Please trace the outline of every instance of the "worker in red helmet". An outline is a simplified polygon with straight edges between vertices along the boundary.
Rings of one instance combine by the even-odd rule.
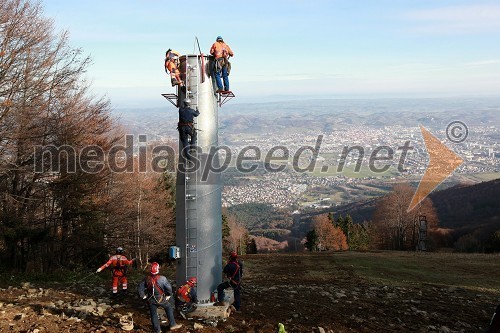
[[[173,312],[174,307],[172,294],[172,286],[165,276],[159,274],[160,270],[160,265],[156,262],[152,262],[150,272],[138,286],[138,293],[141,298],[147,300],[150,312],[152,325],[155,332],[161,332],[160,322],[158,316],[158,306],[164,309],[167,315],[169,322],[170,330],[176,330],[182,327],[182,324],[176,324]]]
[[[234,291],[234,301],[233,305],[237,311],[240,311],[241,303],[241,282],[243,274],[243,262],[240,261],[236,252],[232,251],[229,256],[229,259],[222,272],[226,274],[227,279],[228,280],[218,285],[217,289],[218,293],[218,301],[213,305],[218,306],[224,306],[224,290],[230,287],[232,287]]]
[[[230,67],[229,58],[235,55],[234,54],[230,47],[226,44],[221,36],[217,36],[216,41],[211,47],[210,52],[215,58],[213,69],[214,75],[216,80],[217,88],[216,92],[220,92],[229,91],[229,81],[228,77],[230,72]],[[222,75],[222,81],[220,80]]]
[[[106,268],[112,266],[112,296],[116,298],[118,291],[118,284],[122,284],[122,293],[126,295],[128,285],[127,274],[128,266],[132,264],[134,259],[128,260],[126,256],[123,256],[124,250],[121,246],[116,249],[116,254],[110,257],[108,261],[103,265],[97,269],[96,273],[100,272]]]
[[[197,277],[190,277],[186,282],[186,283],[178,288],[176,294],[176,306],[182,317],[186,320],[186,314],[187,314],[196,310],[196,303],[198,302],[196,289],[197,283]]]
[[[179,66],[179,59],[180,53],[169,49],[166,51],[165,64],[165,70],[169,75],[170,73],[172,87],[173,86],[178,85],[182,87],[184,86],[184,82],[181,80],[180,76],[180,72],[178,68]]]

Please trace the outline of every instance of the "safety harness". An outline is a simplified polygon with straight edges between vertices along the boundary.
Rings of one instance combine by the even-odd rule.
[[[234,271],[233,275],[229,278],[229,282],[237,287],[238,287],[241,282],[241,277],[240,275],[238,281],[234,280],[234,278],[240,271],[240,266],[238,262],[236,261],[232,262],[236,265],[235,273]]]
[[[160,278],[160,274],[155,276],[148,276],[146,282],[148,293],[149,295],[148,300],[151,300],[152,297],[157,303],[161,303],[169,299],[169,296],[166,296],[162,289],[158,286],[158,279]],[[159,299],[157,299],[154,292],[156,289],[160,295]]]
[[[116,255],[116,264],[117,265],[113,266],[113,275],[117,275],[116,272],[121,272],[122,274],[122,276],[126,276],[127,271],[128,269],[127,265],[124,265],[123,262],[123,258],[125,258],[121,255]]]
[[[219,72],[221,71],[223,67],[230,66],[229,63],[228,59],[225,57],[220,57],[215,60],[215,72]]]
[[[178,127],[183,126],[187,126],[192,127],[194,126],[193,122],[178,122]]]

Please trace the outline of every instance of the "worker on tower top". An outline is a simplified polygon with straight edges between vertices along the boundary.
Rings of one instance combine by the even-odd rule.
[[[164,66],[167,74],[170,74],[172,86],[179,85],[180,87],[184,87],[184,83],[181,79],[180,76],[180,72],[178,68],[179,66],[179,59],[180,53],[176,51],[169,49],[166,51],[165,62]]]
[[[214,56],[215,60],[213,69],[214,75],[216,79],[217,87],[218,88],[216,92],[221,93],[219,92],[229,91],[229,80],[228,78],[230,71],[231,66],[229,61],[229,57],[234,56],[234,54],[230,47],[226,44],[221,36],[218,36],[215,43],[211,47],[210,54]],[[221,77],[222,76],[223,83],[222,84]]]

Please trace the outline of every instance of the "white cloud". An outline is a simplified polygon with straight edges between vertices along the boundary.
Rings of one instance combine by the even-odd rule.
[[[500,64],[500,59],[489,59],[491,60],[486,60],[471,62],[464,64],[467,66],[473,67],[484,66],[495,65]]]
[[[413,30],[417,32],[426,33],[441,33],[450,34],[461,33],[500,32],[500,5],[462,5],[422,10],[418,10],[410,12],[404,14],[404,18],[416,22],[416,25]]]
[[[232,80],[234,82],[266,82],[289,81],[302,81],[322,79],[330,79],[339,78],[341,75],[334,74],[312,73],[302,73],[288,74],[284,74],[276,73],[278,74],[260,75],[250,75],[244,76],[239,74],[236,79]]]

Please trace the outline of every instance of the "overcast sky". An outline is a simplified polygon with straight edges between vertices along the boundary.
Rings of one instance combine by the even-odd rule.
[[[199,38],[202,51],[208,52],[217,35],[222,35],[236,55],[232,60],[231,87],[241,102],[258,102],[269,99],[312,98],[498,96],[500,91],[500,4],[496,1],[385,0],[327,1],[206,1],[126,0],[44,0],[45,16],[53,18],[57,29],[69,30],[72,46],[81,48],[94,59],[88,75],[93,80],[94,93],[108,95],[115,107],[138,106],[162,106],[165,102],[159,94],[173,91],[163,65],[165,51],[170,48],[186,53],[195,53],[195,35]]]

